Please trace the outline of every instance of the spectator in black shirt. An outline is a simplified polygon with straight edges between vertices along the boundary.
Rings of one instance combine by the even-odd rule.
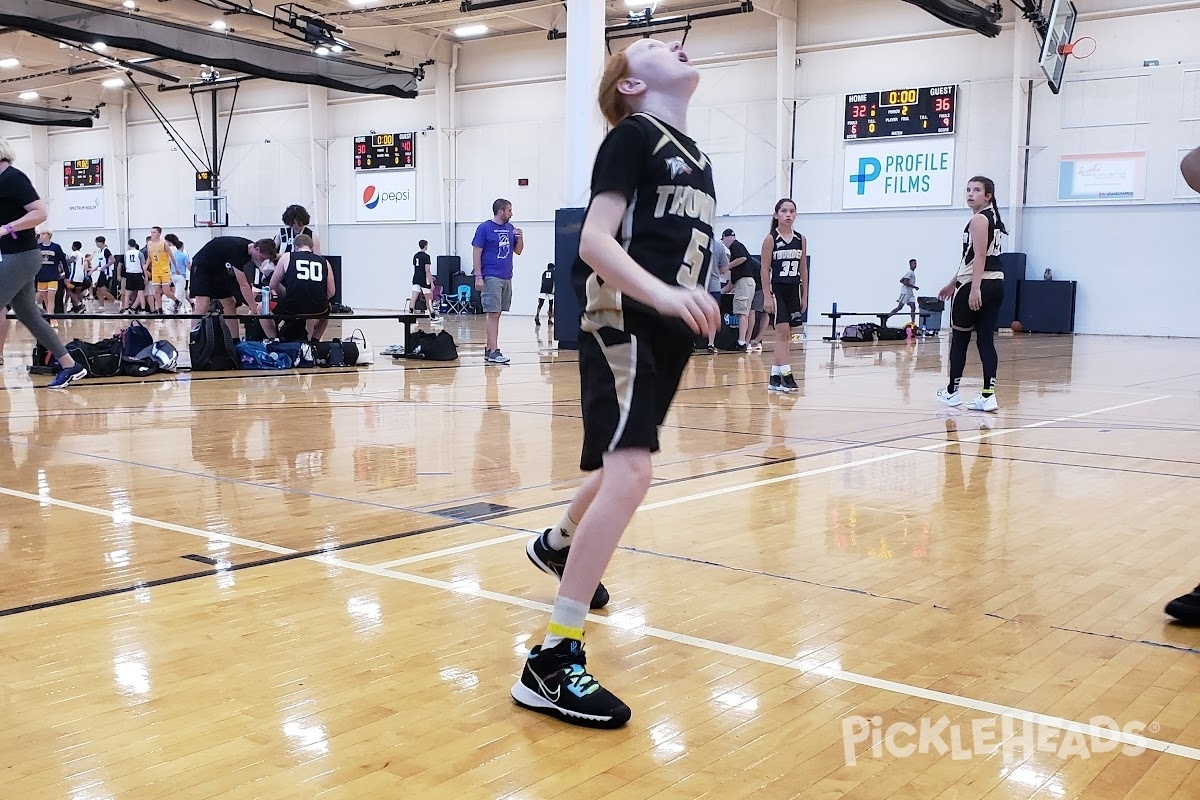
[[[725,229],[722,235],[722,241],[729,252],[730,279],[733,286],[733,312],[738,318],[739,329],[738,346],[740,350],[746,351],[751,329],[751,313],[756,287],[753,267],[749,251],[737,238],[733,229]]]

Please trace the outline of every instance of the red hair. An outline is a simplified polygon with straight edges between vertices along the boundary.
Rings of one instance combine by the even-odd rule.
[[[622,52],[609,56],[600,83],[598,95],[598,101],[602,113],[610,125],[615,127],[619,122],[632,113],[631,109],[626,98],[619,90],[619,83],[629,76],[629,63],[624,53]]]

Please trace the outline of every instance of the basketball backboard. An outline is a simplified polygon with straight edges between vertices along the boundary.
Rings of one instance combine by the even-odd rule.
[[[195,197],[194,220],[194,227],[198,228],[205,227],[224,227],[228,225],[228,213],[227,198],[223,196],[211,196],[207,195]]]
[[[1048,81],[1049,87],[1054,94],[1058,94],[1061,89],[1067,60],[1070,56],[1070,50],[1078,15],[1077,9],[1072,0],[1053,0],[1051,12],[1047,19],[1048,25],[1040,57],[1040,65]]]

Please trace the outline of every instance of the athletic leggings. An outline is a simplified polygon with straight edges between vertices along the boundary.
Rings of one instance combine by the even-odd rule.
[[[41,266],[41,253],[37,248],[22,253],[4,254],[0,263],[0,306],[9,304],[17,318],[33,335],[37,341],[58,358],[68,355],[66,349],[47,321],[42,317],[42,311],[36,303],[34,278]]]
[[[963,327],[973,324],[979,354],[982,365],[985,392],[991,392],[995,389],[998,366],[998,355],[994,340],[1000,308],[1003,298],[1003,281],[995,279],[983,280],[981,286],[982,304],[978,310],[972,312],[966,305],[969,299],[970,285],[961,286],[954,296],[951,323]],[[949,391],[954,392],[958,390],[959,383],[964,372],[972,331],[953,329],[951,339],[950,358]]]

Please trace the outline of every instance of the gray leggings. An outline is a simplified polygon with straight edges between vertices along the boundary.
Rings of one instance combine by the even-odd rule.
[[[0,262],[0,306],[10,305],[18,320],[28,328],[38,342],[58,358],[68,355],[66,349],[47,321],[43,318],[41,309],[37,306],[35,296],[35,277],[41,266],[41,250],[34,250],[13,254],[5,254]]]

